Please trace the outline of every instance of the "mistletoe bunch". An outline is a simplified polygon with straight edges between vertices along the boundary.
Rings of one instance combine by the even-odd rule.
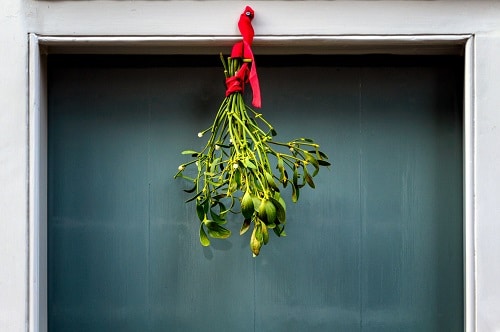
[[[245,103],[242,93],[243,87],[255,71],[252,54],[246,58],[233,50],[232,56],[226,59],[221,55],[228,90],[212,125],[198,134],[199,138],[209,133],[210,137],[204,148],[199,151],[187,150],[181,153],[191,155],[194,159],[180,166],[175,178],[183,178],[191,183],[192,187],[184,191],[194,195],[185,202],[194,202],[200,223],[199,233],[200,241],[203,246],[210,245],[210,238],[228,238],[232,232],[224,226],[229,214],[241,214],[243,220],[240,231],[241,236],[253,226],[250,241],[250,247],[254,257],[258,255],[262,246],[269,242],[269,230],[273,230],[278,237],[285,235],[286,207],[279,188],[291,187],[291,198],[294,203],[298,200],[301,188],[307,185],[315,189],[313,177],[317,175],[321,166],[329,166],[328,158],[311,138],[299,138],[286,142],[275,141],[276,130],[263,116]],[[244,19],[249,23],[254,14],[248,6],[239,23]],[[243,53],[248,53],[248,39],[242,42]],[[256,95],[260,97],[253,84],[254,104],[260,105],[260,100],[255,102]],[[188,174],[187,169],[195,171]]]
[[[281,196],[279,186],[286,188],[289,184],[292,189],[291,201],[296,202],[299,198],[300,189],[306,185],[315,188],[313,177],[317,174],[321,166],[330,166],[326,155],[319,150],[319,145],[309,138],[300,138],[284,143],[273,140],[277,131],[262,115],[244,103],[242,93],[232,93],[224,99],[212,125],[197,135],[202,137],[207,133],[211,134],[204,148],[200,151],[187,150],[181,153],[190,155],[195,159],[179,166],[179,171],[175,177],[181,177],[191,182],[193,187],[184,191],[195,194],[187,202],[195,201],[197,214],[200,220],[200,243],[207,247],[210,243],[209,236],[215,238],[226,238],[230,236],[230,230],[224,227],[229,213],[242,213],[243,219],[240,234],[245,234],[253,224],[250,246],[254,256],[258,255],[263,244],[267,244],[269,240],[269,230],[272,229],[277,236],[285,236],[286,210],[285,202]],[[221,56],[227,78],[235,76],[245,62],[237,58],[228,58],[227,64]],[[196,174],[193,178],[184,173],[188,166],[196,168]]]

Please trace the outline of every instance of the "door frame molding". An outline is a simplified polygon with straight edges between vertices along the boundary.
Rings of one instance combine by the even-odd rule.
[[[28,67],[29,83],[28,129],[29,141],[28,175],[29,179],[28,188],[29,238],[28,323],[30,332],[47,332],[47,117],[47,55],[53,53],[79,53],[133,54],[212,53],[216,54],[222,49],[226,49],[240,38],[224,36],[85,36],[77,37],[42,35],[29,33],[29,63]],[[455,54],[459,53],[464,55],[464,68],[463,151],[464,155],[463,168],[464,198],[463,202],[464,252],[464,326],[466,332],[476,331],[477,306],[476,301],[476,188],[476,113],[475,88],[476,84],[475,63],[475,36],[471,34],[447,34],[443,35],[386,35],[256,36],[254,43],[255,50],[273,54],[292,54],[306,51],[310,53],[325,54],[358,54],[379,53],[423,55],[430,54]]]

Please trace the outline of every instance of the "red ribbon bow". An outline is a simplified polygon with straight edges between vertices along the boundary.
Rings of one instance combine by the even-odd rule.
[[[254,31],[251,22],[254,16],[254,12],[252,8],[248,6],[246,6],[245,11],[240,16],[238,27],[243,38],[241,42],[236,43],[233,47],[231,57],[234,58],[251,59],[251,66],[249,71],[246,63],[244,63],[236,75],[236,76],[228,78],[227,83],[228,88],[226,92],[226,96],[235,91],[242,91],[245,78],[246,77],[252,88],[253,98],[252,103],[254,107],[261,108],[261,100],[260,89],[254,56],[251,47],[254,35]],[[240,86],[240,88],[236,88],[236,86]]]

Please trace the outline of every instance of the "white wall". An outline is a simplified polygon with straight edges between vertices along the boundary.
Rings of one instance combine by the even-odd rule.
[[[0,331],[24,331],[27,319],[27,234],[28,230],[27,185],[27,109],[28,98],[27,83],[27,37],[23,9],[21,0],[13,1],[0,1]]]
[[[136,36],[237,36],[236,21],[245,4],[251,4],[256,11],[255,26],[257,35],[275,36],[284,35],[383,35],[470,34],[475,36],[475,57],[473,62],[475,91],[472,102],[475,107],[473,159],[466,162],[473,167],[473,187],[476,200],[472,201],[476,244],[476,285],[477,331],[500,331],[500,261],[497,257],[500,253],[500,206],[497,201],[500,194],[498,182],[500,171],[500,95],[499,91],[500,60],[500,2],[474,1],[425,1],[421,2],[407,1],[247,1],[70,1],[0,0],[0,331],[26,331],[29,325],[28,282],[29,263],[28,258],[29,235],[28,168],[28,33],[56,36],[107,36],[111,35]]]
[[[476,88],[477,97],[476,152],[477,156],[476,169],[476,184],[477,188],[476,213],[477,272],[477,298],[478,306],[477,311],[478,331],[500,331],[500,218],[500,147],[500,98],[499,89],[500,67],[500,34],[496,32],[478,34],[476,46],[476,74],[478,78]]]

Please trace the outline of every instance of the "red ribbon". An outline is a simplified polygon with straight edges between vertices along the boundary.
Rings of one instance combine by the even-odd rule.
[[[243,92],[244,87],[245,79],[247,76],[249,71],[247,63],[244,63],[241,67],[235,74],[235,76],[230,77],[226,79],[226,87],[227,85],[226,93],[226,97],[233,93],[238,92]]]
[[[254,31],[251,22],[254,16],[254,12],[252,8],[248,6],[246,6],[245,11],[240,16],[238,27],[243,38],[241,42],[236,43],[233,47],[231,57],[234,58],[251,59],[251,66],[249,71],[248,68],[247,63],[244,63],[241,68],[234,77],[228,78],[226,82],[228,88],[226,92],[226,96],[237,91],[243,91],[243,87],[246,77],[251,86],[253,95],[252,104],[259,109],[261,106],[261,98],[260,89],[254,56],[251,47],[254,35]],[[241,85],[241,89],[233,91],[237,85]]]

